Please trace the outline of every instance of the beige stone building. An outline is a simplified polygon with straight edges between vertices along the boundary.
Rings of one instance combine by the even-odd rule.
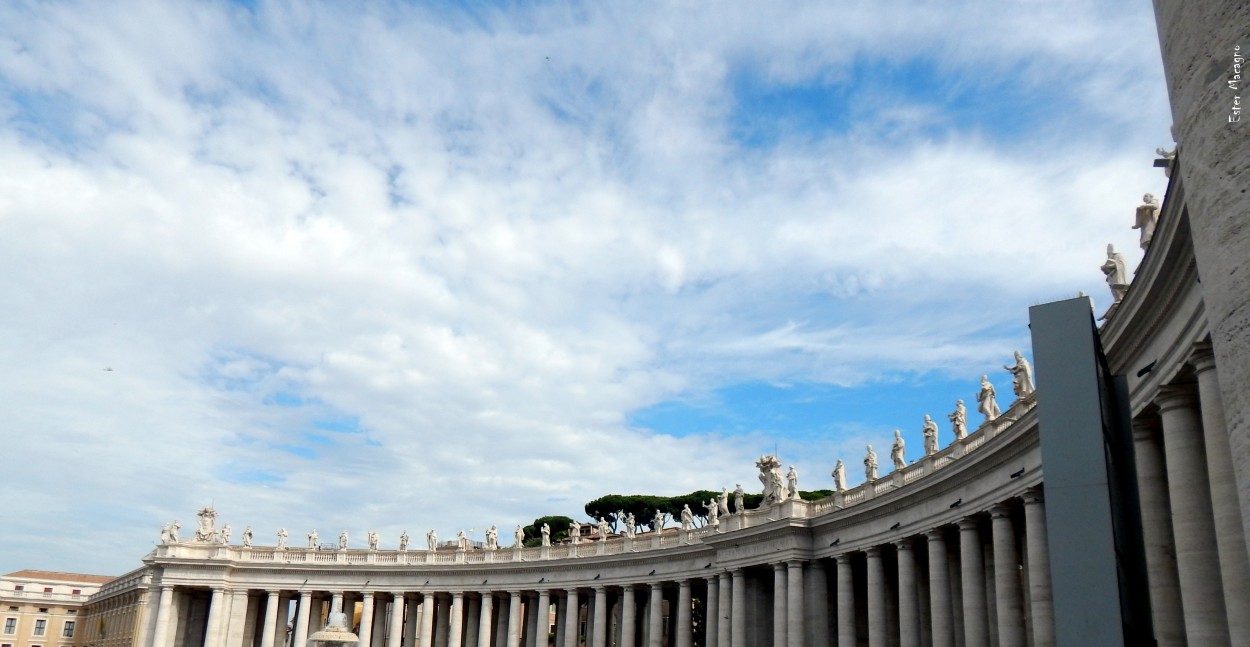
[[[102,585],[114,578],[109,576],[63,573],[33,570],[21,570],[0,577],[0,647],[72,647],[83,644],[81,640],[86,628],[82,616],[82,610],[91,595],[96,593]]]

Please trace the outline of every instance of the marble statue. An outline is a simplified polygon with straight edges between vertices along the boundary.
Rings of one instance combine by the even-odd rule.
[[[903,469],[906,465],[905,454],[905,443],[901,436],[901,431],[897,429],[893,432],[895,438],[891,450],[891,457],[895,470]]]
[[[948,419],[952,424],[953,432],[956,440],[961,440],[967,436],[967,413],[966,408],[962,399],[956,401],[955,411],[948,415]]]
[[[764,495],[763,505],[769,505],[777,503],[787,498],[787,491],[785,481],[780,470],[780,461],[774,455],[766,455],[757,460],[756,466],[759,471],[758,477],[764,487],[763,495]]]
[[[1107,245],[1107,259],[1101,268],[1106,277],[1108,285],[1113,297],[1113,305],[1119,303],[1127,292],[1129,283],[1126,266],[1123,256],[1115,251],[1112,244]]]
[[[349,542],[348,533],[345,529],[344,531],[340,533],[338,540],[338,550],[346,550]]]
[[[521,525],[517,525],[514,531],[514,547],[518,549],[522,548],[524,546],[525,534],[523,527]]]
[[[379,546],[379,539],[378,535],[376,531],[370,530],[367,534],[367,541],[369,549],[374,551],[378,550]]]
[[[999,416],[1001,412],[995,398],[996,394],[993,386],[988,380],[987,375],[982,375],[980,389],[977,397],[978,403],[978,409],[985,417],[985,422],[989,422],[994,420]]]
[[[232,531],[232,528],[230,524],[225,524],[222,528],[219,534],[219,543],[226,544],[228,545],[229,543]]]
[[[719,503],[714,499],[707,502],[704,506],[707,512],[708,526],[719,527]]]
[[[730,514],[729,505],[729,494],[726,487],[722,487],[722,492],[718,500],[718,516],[727,516]]]
[[[631,539],[635,538],[636,534],[636,520],[634,515],[631,511],[625,518],[625,526],[626,536]]]
[[[169,543],[177,543],[180,541],[179,536],[180,524],[178,520],[174,520],[174,522],[170,525],[169,530]]]
[[[693,514],[688,504],[684,504],[681,513],[681,529],[684,531],[688,531],[691,527],[693,523]]]
[[[319,539],[317,531],[314,529],[307,534],[308,545],[308,549],[313,549],[317,548],[318,540]]]
[[[163,524],[161,530],[161,544],[166,545],[172,543],[171,538],[171,534],[172,524]]]
[[[573,544],[577,544],[580,543],[581,529],[580,522],[574,521],[570,524],[569,531],[569,536]]]
[[[550,535],[551,531],[550,527],[548,523],[544,523],[541,528],[542,546],[550,546],[551,544]]]
[[[276,550],[284,550],[287,548],[287,544],[288,534],[286,528],[281,528],[277,530],[277,543]]]
[[[436,531],[431,528],[427,533],[427,547],[429,551],[434,551],[437,549],[438,537]]]
[[[494,524],[485,531],[485,548],[488,550],[494,550],[498,549],[498,531],[496,526]]]
[[[841,459],[837,459],[833,470],[831,474],[834,482],[834,488],[835,492],[844,493],[847,489],[846,484],[845,467],[844,463]]]
[[[791,465],[786,477],[787,481],[787,489],[789,498],[796,499],[800,499],[800,496],[798,486],[798,474],[796,468],[792,465]]]
[[[877,456],[870,443],[867,447],[867,454],[863,461],[865,468],[866,480],[870,482],[877,480],[878,466]]]
[[[457,546],[459,550],[468,550],[470,547],[469,539],[465,531],[462,528],[457,534]]]
[[[939,431],[937,423],[932,420],[929,414],[924,414],[924,420],[922,430],[924,439],[925,453],[928,457],[938,452],[938,433]]]
[[[611,531],[610,526],[603,517],[599,517],[597,525],[597,529],[599,541],[606,541],[607,538]]]
[[[663,530],[666,516],[664,512],[657,510],[653,519],[652,525],[653,531],[659,532]]]
[[[409,535],[405,529],[399,537],[399,543],[398,550],[402,552],[407,552],[408,546],[410,539]]]
[[[737,514],[742,514],[745,510],[745,506],[744,502],[745,492],[741,485],[742,484],[737,484],[734,493],[734,512]]]
[[[1177,152],[1176,148],[1174,148],[1170,151],[1162,147],[1158,147],[1155,152],[1162,160],[1166,160],[1167,164],[1163,168],[1165,175],[1165,177],[1170,179],[1172,170],[1175,163],[1175,159]]]
[[[250,526],[244,528],[245,529],[242,535],[242,545],[245,547],[251,547],[253,539],[253,531]]]
[[[198,524],[193,538],[196,543],[210,543],[215,541],[216,537],[215,523],[216,513],[214,509],[210,507],[204,507],[197,512]]]
[[[1024,397],[1034,392],[1033,377],[1031,366],[1019,350],[1014,351],[1015,362],[1014,366],[1008,366],[1004,365],[1004,369],[1008,370],[1013,376],[1013,391],[1018,398]]]
[[[1160,203],[1152,194],[1148,193],[1143,196],[1143,204],[1137,207],[1135,223],[1132,228],[1140,230],[1140,247],[1144,250],[1148,248],[1156,228],[1160,211]]]

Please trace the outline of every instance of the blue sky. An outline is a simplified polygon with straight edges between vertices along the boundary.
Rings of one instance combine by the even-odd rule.
[[[1110,300],[1099,269],[1108,241],[1137,260],[1131,213],[1145,191],[1163,195],[1166,180],[1152,165],[1154,148],[1172,144],[1153,19],[1148,7],[1107,2],[722,4],[713,12],[673,3],[208,2],[6,4],[0,10],[0,334],[0,420],[10,483],[18,484],[0,546],[0,570],[41,569],[118,574],[136,566],[167,523],[210,503],[237,529],[253,525],[262,544],[280,526],[297,535],[315,527],[380,532],[384,547],[402,532],[513,526],[546,514],[578,514],[584,501],[612,492],[675,494],[755,482],[753,460],[774,449],[799,469],[803,489],[827,488],[835,459],[857,465],[867,442],[887,446],[897,427],[916,455],[926,412],[951,436],[944,416],[988,373],[1006,405],[1012,350],[1028,351],[1027,306],[1088,292],[1101,312]],[[101,550],[79,550],[86,536]]]

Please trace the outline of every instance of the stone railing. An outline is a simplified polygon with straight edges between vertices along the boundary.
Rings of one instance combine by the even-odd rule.
[[[594,540],[544,547],[454,550],[412,550],[408,551],[352,549],[334,550],[300,548],[248,547],[190,542],[157,546],[157,557],[193,559],[221,559],[245,562],[305,563],[357,565],[443,565],[524,562],[617,555],[674,548],[703,543],[705,539],[721,534],[763,525],[784,519],[804,519],[838,513],[898,490],[958,463],[960,458],[977,450],[990,440],[1008,430],[1012,424],[1035,406],[1034,396],[1017,400],[995,421],[984,423],[972,433],[937,452],[878,478],[816,501],[788,500],[776,505],[721,517],[716,527],[706,526],[686,530],[667,528],[660,532],[640,533],[634,538],[622,536],[610,537],[605,541]]]

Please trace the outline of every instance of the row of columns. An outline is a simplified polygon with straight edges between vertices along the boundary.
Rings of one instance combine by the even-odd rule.
[[[1220,389],[1209,344],[1199,344],[1187,360],[1196,381],[1179,381],[1161,387],[1152,399],[1153,406],[1132,421],[1149,592],[1155,636],[1160,647],[1188,645],[1250,647],[1250,559],[1243,527]]]

